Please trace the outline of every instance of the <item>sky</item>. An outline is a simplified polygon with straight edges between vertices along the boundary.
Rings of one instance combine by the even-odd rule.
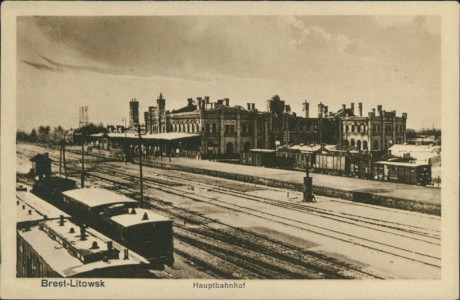
[[[440,16],[336,16],[195,16],[39,17],[26,16],[17,18],[17,128],[28,131],[40,125],[61,126],[69,128],[78,126],[78,106],[89,106],[89,120],[94,123],[123,124],[122,119],[129,117],[129,101],[135,97],[140,103],[140,114],[153,104],[161,92],[166,99],[166,110],[174,110],[186,105],[186,99],[207,96],[213,101],[230,97],[230,105],[246,106],[246,102],[254,102],[259,110],[266,111],[266,101],[277,93],[299,115],[303,115],[302,104],[306,99],[310,104],[310,117],[317,117],[317,105],[321,102],[328,106],[330,111],[337,111],[344,104],[363,102],[364,114],[381,104],[384,110],[408,113],[407,128],[441,127],[441,43]]]

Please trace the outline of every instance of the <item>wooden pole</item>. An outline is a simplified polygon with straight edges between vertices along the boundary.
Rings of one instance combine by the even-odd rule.
[[[141,129],[140,124],[138,128],[139,142],[139,160],[140,178],[140,196],[141,196],[140,201],[140,205],[142,208],[144,203],[143,186],[143,178],[142,159],[142,144],[141,133]]]

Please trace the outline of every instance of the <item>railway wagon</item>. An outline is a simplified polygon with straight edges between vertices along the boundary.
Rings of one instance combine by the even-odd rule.
[[[360,155],[356,154],[354,155],[350,155],[348,161],[350,165],[349,168],[349,174],[346,175],[348,175],[364,179],[372,179],[373,174],[372,171],[372,159],[370,155]]]
[[[173,239],[172,220],[157,214],[150,210],[138,207],[138,202],[108,190],[96,188],[90,188],[88,189],[80,189],[70,190],[63,192],[63,201],[68,208],[69,213],[75,217],[78,217],[79,221],[88,224],[122,244],[143,256],[147,258],[154,268],[160,269],[164,268],[164,265],[172,266],[174,262],[173,249]]]
[[[314,168],[315,172],[319,172],[328,174],[339,175],[348,175],[350,172],[350,164],[349,157],[343,154],[336,154],[331,152],[329,153],[317,153],[316,155]]]
[[[146,278],[153,278],[148,260],[124,246],[120,245],[94,229],[79,225],[73,221],[69,215],[53,206],[47,202],[26,191],[18,191],[16,195],[17,237],[16,277],[39,277],[46,278],[53,277],[76,278],[80,277],[95,278],[117,278],[121,277]]]
[[[387,181],[425,186],[431,183],[431,165],[419,165],[411,163],[395,162],[382,161],[378,161],[373,163],[373,167],[374,179],[377,180]]]

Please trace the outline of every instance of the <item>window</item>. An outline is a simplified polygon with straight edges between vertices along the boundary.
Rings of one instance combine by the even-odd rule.
[[[208,123],[206,123],[206,133],[210,133],[210,124]]]
[[[373,150],[379,150],[379,144],[378,140],[374,140],[373,145]]]
[[[216,123],[213,123],[212,126],[212,132],[215,133],[217,132],[217,127]]]
[[[368,142],[367,141],[363,141],[363,150],[367,150],[368,148]]]

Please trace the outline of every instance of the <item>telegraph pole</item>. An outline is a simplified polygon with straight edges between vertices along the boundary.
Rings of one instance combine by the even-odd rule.
[[[82,150],[81,148],[82,156],[82,162],[81,179],[81,188],[84,188],[84,182],[85,178],[84,169],[84,149],[85,139],[85,135],[82,131]]]
[[[142,143],[141,132],[141,128],[140,123],[138,127],[139,145],[139,161],[140,179],[140,196],[141,196],[140,201],[140,205],[142,208],[144,204],[143,185],[143,179],[142,160]]]

